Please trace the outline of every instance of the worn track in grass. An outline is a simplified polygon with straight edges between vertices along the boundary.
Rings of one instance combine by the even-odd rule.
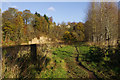
[[[78,61],[79,56],[79,52],[77,48],[77,46],[75,46],[76,52],[77,52],[77,56],[75,58],[76,64],[80,66],[79,67],[86,71],[89,75],[90,80],[91,79],[94,79],[99,80],[99,79],[95,73],[87,68],[83,65],[82,66],[81,62]]]

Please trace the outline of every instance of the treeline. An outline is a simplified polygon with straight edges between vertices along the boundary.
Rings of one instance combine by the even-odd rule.
[[[100,45],[100,44],[105,45],[116,45],[118,41],[120,38],[120,28],[119,24],[120,14],[120,8],[118,5],[118,3],[112,2],[91,2],[91,4],[88,10],[87,18],[85,23],[79,22],[78,23],[74,22],[68,22],[67,24],[63,22],[60,24],[56,25],[55,21],[54,23],[52,17],[47,17],[49,16],[43,15],[43,16],[36,12],[33,15],[30,10],[18,11],[18,9],[12,8],[10,8],[2,13],[2,26],[3,38],[3,42],[7,43],[8,42],[12,41],[16,43],[14,44],[19,44],[23,42],[27,42],[34,38],[34,37],[38,37],[38,38],[43,35],[46,35],[50,37],[54,40],[55,39],[61,39],[66,41],[67,42],[71,42],[86,41],[92,43],[94,43]]]
[[[88,9],[86,21],[85,23],[75,23],[78,25],[72,25],[70,29],[73,29],[68,31],[70,32],[66,32],[65,34],[70,37],[67,37],[67,41],[69,38],[69,40],[71,39],[75,41],[84,41],[89,42],[96,45],[102,45],[106,46],[111,45],[117,45],[120,38],[120,28],[119,23],[120,15],[119,11],[120,13],[120,4],[116,2],[91,2],[90,5],[89,9]],[[78,27],[79,25],[79,29]],[[71,35],[68,35],[69,34]]]
[[[120,26],[118,24],[119,20],[118,19],[118,11],[120,11],[120,9],[118,9],[118,3],[112,2],[92,2],[89,10],[88,11],[87,20],[85,24],[85,29],[86,41],[88,41],[101,44],[104,43],[105,46],[105,44],[108,45],[116,45],[117,41],[120,37],[119,35],[120,33],[118,27],[120,28]]]
[[[35,12],[35,14],[32,14],[30,10],[25,10],[22,12],[23,11],[18,11],[18,9],[13,8],[9,8],[9,9],[3,12],[2,15],[2,24],[3,42],[9,42],[11,41],[16,43],[14,44],[19,44],[23,42],[27,42],[33,38],[35,37],[39,37],[41,35],[45,35],[50,33],[54,25],[55,26],[56,26],[55,21],[53,24],[53,20],[52,17],[49,17],[44,14],[44,16],[40,15],[39,13]]]
[[[79,22],[79,23],[72,22],[74,23],[67,22],[69,23],[67,24],[63,22],[60,24],[56,25],[56,24],[57,23],[53,22],[53,18],[51,17],[49,17],[45,15],[44,16],[40,15],[40,13],[35,12],[35,14],[32,14],[30,10],[18,11],[18,9],[13,8],[9,8],[9,9],[3,12],[2,15],[2,31],[3,35],[2,37],[3,43],[8,43],[7,45],[12,43],[16,44],[20,44],[24,42],[27,42],[36,37],[39,38],[39,37],[44,35],[47,36],[51,37],[53,40],[57,39],[61,39],[67,41],[83,41],[85,37],[84,32],[84,27],[83,23]]]

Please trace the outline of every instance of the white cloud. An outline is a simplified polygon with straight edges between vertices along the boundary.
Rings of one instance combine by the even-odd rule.
[[[17,6],[11,6],[9,7],[16,8],[17,8]]]
[[[51,6],[51,7],[48,8],[49,11],[55,11],[55,8]]]

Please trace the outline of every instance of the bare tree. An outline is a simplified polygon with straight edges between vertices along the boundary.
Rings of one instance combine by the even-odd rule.
[[[92,31],[88,31],[90,32],[85,35],[89,35],[87,37],[89,36],[89,40],[96,43],[96,42],[105,41],[109,44],[111,42],[117,40],[118,36],[118,8],[116,3],[114,2],[93,2],[92,1],[91,6],[88,12],[87,23],[86,21],[87,26],[86,24],[87,28],[86,27],[87,31],[90,30]]]

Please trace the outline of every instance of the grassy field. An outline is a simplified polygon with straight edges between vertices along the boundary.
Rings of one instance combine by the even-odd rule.
[[[88,76],[87,72],[80,68],[79,65],[76,64],[75,59],[75,55],[76,53],[74,51],[74,47],[72,46],[64,46],[66,47],[59,48],[55,48],[53,49],[52,58],[52,62],[53,62],[47,71],[45,68],[45,72],[44,70],[41,74],[42,77],[47,77],[47,78],[49,77],[52,78],[50,77],[55,78],[71,78],[69,77],[74,78],[88,78]]]
[[[89,46],[82,44],[77,44],[73,45],[67,45],[60,47],[55,47],[51,48],[51,52],[47,54],[46,60],[45,57],[43,55],[37,55],[37,62],[35,63],[32,62],[29,54],[30,52],[25,51],[27,50],[21,51],[21,50],[15,53],[15,54],[18,53],[18,54],[15,59],[14,56],[9,56],[9,51],[3,50],[3,74],[4,78],[19,78],[17,77],[24,78],[83,78],[87,79],[91,77],[90,72],[94,73],[93,75],[98,79],[102,78],[103,79],[120,79],[120,75],[119,60],[119,54],[114,51],[117,49],[109,49],[111,50],[111,54],[109,51],[109,57],[107,51],[106,53],[103,51],[105,50],[98,47],[93,46]],[[77,46],[78,52],[75,47],[75,46]],[[41,54],[42,53],[38,51],[39,54]],[[116,59],[113,58],[116,57]],[[45,59],[45,63],[44,61]]]
[[[79,51],[79,52],[78,62],[88,70],[92,72],[96,75],[97,79],[101,79],[99,78],[106,79],[120,79],[119,74],[120,76],[119,59],[117,62],[117,59],[113,61],[112,60],[113,56],[115,56],[117,53],[113,55],[110,56],[110,54],[113,54],[109,52],[109,57],[104,56],[104,54],[108,55],[105,53],[104,53],[103,49],[102,49],[98,47],[92,46],[81,45],[77,47]],[[67,46],[60,48],[58,48],[54,49],[53,53],[51,54],[53,55],[52,59],[57,62],[54,63],[58,64],[61,63],[64,68],[63,73],[61,71],[61,74],[66,74],[63,76],[60,77],[64,77],[81,78],[90,78],[87,76],[89,76],[87,71],[80,67],[78,66],[80,65],[76,64],[75,57],[76,59],[76,54],[78,54],[76,51],[74,46],[72,45],[69,46]],[[60,71],[58,67],[55,68],[59,71],[58,72]],[[116,65],[111,65],[111,64],[115,64]],[[62,63],[64,62],[64,66]],[[55,74],[56,76],[58,75],[56,74]],[[63,62],[62,61],[63,59]]]
[[[120,67],[119,69],[120,64],[119,63],[120,59],[117,58],[120,56],[120,55],[117,54],[119,54],[116,50],[116,53],[113,48],[113,51],[111,48],[107,53],[107,50],[105,54],[104,49],[98,48],[100,47],[90,46],[92,47],[84,46],[80,46],[79,49],[80,54],[79,55],[78,61],[84,66],[91,71],[92,71],[96,74],[98,78],[107,79],[105,80],[109,79],[113,80],[111,79],[120,79]],[[116,60],[115,57],[115,56],[116,56]],[[114,62],[113,60],[114,57]],[[119,56],[117,56],[115,55],[117,55]]]

